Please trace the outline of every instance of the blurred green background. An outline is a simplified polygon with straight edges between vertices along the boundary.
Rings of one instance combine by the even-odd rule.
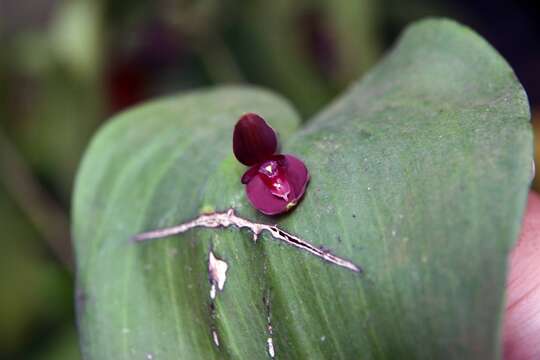
[[[79,359],[73,300],[75,296],[73,262],[69,230],[70,197],[77,165],[92,134],[103,121],[116,112],[149,98],[203,86],[225,83],[250,83],[270,88],[288,97],[306,118],[320,109],[374,64],[408,23],[426,16],[448,16],[471,26],[495,46],[511,64],[527,90],[535,118],[536,136],[540,138],[540,9],[532,2],[441,0],[411,0],[405,3],[395,0],[280,0],[118,1],[96,0],[0,0],[0,230],[0,359]],[[540,146],[537,140],[536,153],[539,159]],[[540,189],[537,176],[536,189]]]

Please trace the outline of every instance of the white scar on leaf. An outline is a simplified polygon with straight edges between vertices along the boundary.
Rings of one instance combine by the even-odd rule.
[[[224,261],[215,257],[214,253],[210,250],[209,254],[208,271],[209,279],[211,286],[210,293],[210,297],[213,301],[216,297],[216,290],[223,291],[226,279],[226,273],[228,268],[228,264]]]
[[[253,241],[257,240],[259,236],[263,231],[267,231],[273,238],[335,265],[339,266],[358,273],[363,272],[360,267],[345,259],[335,255],[325,248],[319,248],[313,245],[308,242],[282,230],[278,226],[252,222],[243,218],[236,216],[233,208],[225,212],[218,212],[207,214],[203,214],[192,220],[179,225],[150,231],[138,234],[131,239],[135,242],[141,242],[154,239],[162,238],[184,233],[194,228],[226,228],[232,226],[239,228],[248,228],[253,234]]]

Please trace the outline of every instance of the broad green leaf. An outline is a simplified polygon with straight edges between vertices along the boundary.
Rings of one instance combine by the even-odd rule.
[[[528,187],[532,149],[527,97],[508,65],[484,40],[467,28],[446,20],[427,20],[410,27],[386,58],[342,97],[299,130],[299,119],[284,100],[256,88],[215,88],[155,101],[120,115],[101,130],[91,144],[79,172],[73,207],[73,227],[78,263],[78,313],[83,355],[88,359],[269,359],[267,343],[271,336],[277,359],[387,359],[420,358],[489,359],[498,357],[507,252],[517,236]],[[283,152],[295,154],[306,162],[312,178],[303,201],[291,214],[276,218],[262,216],[249,206],[239,180],[244,168],[233,157],[231,145],[232,126],[244,112],[259,112],[280,134]],[[231,207],[244,219],[274,225],[363,267],[360,275],[283,244],[265,233],[254,243],[250,232],[236,228],[196,229],[177,236],[136,244],[128,240],[139,232],[184,223],[207,211],[225,211]],[[210,250],[229,265],[224,290],[217,293],[212,312],[207,268]],[[214,345],[213,330],[220,342]]]

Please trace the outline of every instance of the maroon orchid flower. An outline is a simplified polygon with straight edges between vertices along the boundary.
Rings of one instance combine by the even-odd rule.
[[[288,154],[276,154],[278,145],[276,133],[266,122],[263,118],[253,113],[247,113],[238,120],[233,133],[233,151],[239,162],[250,167],[242,176],[241,182],[246,185],[246,192],[249,200],[256,209],[267,215],[277,215],[292,209],[299,201],[304,194],[309,178],[309,174],[305,165],[300,159]]]

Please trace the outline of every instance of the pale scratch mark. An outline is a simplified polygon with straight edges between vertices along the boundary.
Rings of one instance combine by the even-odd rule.
[[[270,336],[267,340],[268,352],[271,358],[274,358],[275,356],[275,352],[273,342],[273,338],[271,337]]]
[[[223,291],[224,286],[227,278],[226,273],[228,269],[228,264],[224,261],[215,257],[214,253],[210,250],[209,255],[208,270],[209,280],[211,285],[210,296],[212,300],[216,298],[216,286],[218,291]]]
[[[268,338],[267,339],[267,349],[268,353],[271,358],[275,358],[275,351],[273,339],[273,332],[271,312],[270,295],[270,291],[268,290],[266,294],[263,298],[264,305],[265,305],[267,325]]]
[[[215,345],[218,347],[220,346],[219,338],[217,332],[218,331],[213,330],[212,333],[213,340]]]
[[[210,312],[211,324],[210,328],[213,342],[219,349],[220,345],[218,330],[216,324],[216,311],[214,299],[212,298],[210,302]]]
[[[132,237],[132,241],[139,242],[171,236],[184,233],[194,228],[216,228],[234,226],[238,228],[248,228],[253,234],[253,241],[257,240],[259,235],[264,231],[269,232],[272,237],[289,245],[313,255],[328,262],[358,273],[363,272],[360,267],[345,259],[332,254],[331,252],[324,248],[319,248],[313,245],[308,242],[282,230],[278,226],[252,222],[246,219],[236,216],[233,208],[225,212],[217,212],[209,214],[203,214],[192,220],[176,226],[145,232]]]
[[[217,291],[223,291],[227,277],[226,273],[228,269],[228,264],[224,261],[215,256],[212,250],[210,250],[208,260],[208,278],[211,285],[210,292],[210,315],[212,323],[211,326],[211,331],[213,342],[218,348],[220,345],[219,337],[216,325],[216,313],[215,302]]]

